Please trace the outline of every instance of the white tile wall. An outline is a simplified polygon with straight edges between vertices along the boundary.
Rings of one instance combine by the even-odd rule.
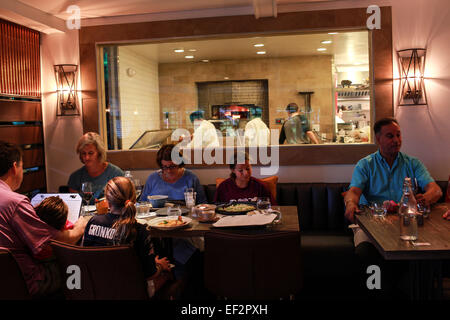
[[[122,148],[127,149],[138,139],[145,130],[155,130],[160,129],[159,83],[158,68],[158,64],[135,52],[128,47],[121,46],[118,51],[119,59],[119,90],[121,114],[122,134]],[[135,73],[132,77],[128,73],[129,68],[134,69]]]

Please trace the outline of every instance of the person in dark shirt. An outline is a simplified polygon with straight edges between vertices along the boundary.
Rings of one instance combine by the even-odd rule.
[[[279,143],[280,145],[284,143],[289,144],[310,144],[308,143],[318,144],[319,142],[313,131],[311,129],[310,124],[307,118],[299,113],[298,106],[296,103],[291,103],[287,105],[286,110],[289,118],[285,121],[282,127],[279,138]]]
[[[271,200],[271,204],[276,204],[276,201],[270,192],[259,179],[252,177],[252,168],[249,159],[248,153],[239,156],[239,153],[235,153],[231,161],[230,168],[231,172],[230,177],[221,183],[216,190],[214,198],[214,202],[218,203],[221,202],[228,202],[232,200],[241,201],[254,201],[259,197],[269,197]],[[241,158],[245,159],[243,162]]]
[[[110,213],[103,215],[94,216],[88,223],[85,230],[83,241],[83,246],[100,246],[121,245],[128,244],[134,247],[143,267],[144,274],[148,282],[149,296],[153,296],[155,292],[153,289],[156,283],[160,283],[160,277],[165,277],[164,272],[170,272],[169,260],[165,257],[161,258],[157,255],[151,239],[149,230],[143,225],[136,221],[136,193],[132,182],[127,178],[118,176],[112,179],[108,182],[105,188],[105,197],[110,209]]]

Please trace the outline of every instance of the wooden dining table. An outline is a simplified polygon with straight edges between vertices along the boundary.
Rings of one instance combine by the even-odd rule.
[[[213,227],[214,222],[200,222],[190,213],[185,215],[193,220],[187,226],[172,230],[162,230],[151,227],[151,234],[155,237],[173,238],[196,237],[202,237],[208,232],[212,232],[221,231],[242,233],[243,232],[249,233],[270,232],[300,232],[297,210],[297,206],[280,206],[280,210],[282,214],[280,223],[261,226],[226,227]],[[149,224],[154,217],[149,217],[151,218],[138,219],[139,223]]]
[[[443,219],[442,214],[450,209],[450,203],[440,203],[432,206],[430,216],[423,219],[424,223],[418,227],[418,239],[414,241],[407,241],[400,239],[400,233],[399,218],[398,214],[389,214],[382,218],[371,215],[369,211],[365,211],[361,214],[356,216],[357,223],[365,232],[382,256],[387,260],[409,260],[410,292],[411,299],[426,299],[441,298],[442,294],[442,261],[450,259],[450,221]]]

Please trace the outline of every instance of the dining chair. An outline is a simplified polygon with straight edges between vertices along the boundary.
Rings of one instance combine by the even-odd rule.
[[[15,259],[10,251],[4,248],[0,248],[0,300],[28,300],[31,298],[28,291],[24,278],[20,269]]]
[[[279,232],[259,234],[238,234],[225,232],[210,232],[205,235],[204,278],[206,289],[218,297],[230,299],[273,299],[292,298],[299,293],[302,287],[302,273],[300,243],[300,235],[296,232]]]
[[[52,240],[51,245],[63,275],[63,289],[66,299],[71,300],[148,300],[146,283],[141,264],[133,248],[129,246],[89,247],[83,247],[67,244]]]

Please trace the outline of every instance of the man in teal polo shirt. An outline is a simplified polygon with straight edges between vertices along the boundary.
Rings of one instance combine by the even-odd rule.
[[[354,214],[360,212],[357,205],[370,203],[371,201],[392,200],[398,203],[401,199],[403,183],[405,177],[416,179],[420,188],[426,192],[416,195],[417,201],[428,205],[437,201],[441,197],[442,192],[421,161],[400,151],[402,140],[400,126],[395,118],[385,118],[376,122],[374,126],[376,141],[379,147],[378,151],[360,160],[355,167],[349,189],[344,198],[346,208],[345,217],[351,222],[355,223]],[[363,266],[361,270],[364,284],[367,277],[366,267],[370,265],[379,265],[383,273],[381,279],[382,283],[380,292],[372,292],[376,295],[381,293],[384,297],[394,293],[401,280],[402,273],[406,267],[396,262],[388,262],[383,259],[368,237],[360,227],[353,228],[355,252]]]
[[[422,194],[417,194],[416,199],[420,202],[426,205],[436,202],[441,196],[442,192],[440,188],[433,179],[421,161],[404,153],[400,152],[402,140],[400,127],[396,119],[392,118],[385,118],[376,122],[374,126],[376,141],[379,147],[378,151],[360,160],[355,167],[349,189],[345,196],[346,211],[345,216],[349,221],[354,222],[354,214],[360,212],[358,208],[358,204],[368,204],[368,202],[383,200],[392,200],[398,203],[401,199],[403,182],[405,177],[409,177],[413,180],[416,179],[420,188],[426,192]]]

